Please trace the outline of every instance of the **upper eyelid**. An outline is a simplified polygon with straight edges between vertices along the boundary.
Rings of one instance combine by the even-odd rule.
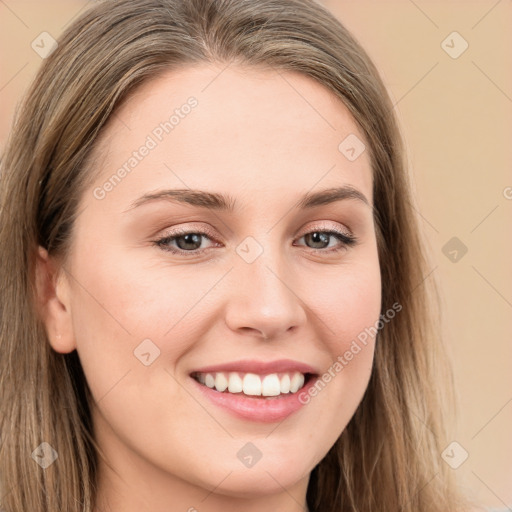
[[[178,238],[190,234],[199,234],[214,242],[217,242],[215,235],[211,234],[210,231],[203,228],[179,228],[174,231],[162,234],[161,236],[157,237],[157,241],[172,238]],[[301,238],[313,232],[332,232],[341,234],[350,237],[356,237],[348,227],[346,231],[340,228],[334,228],[331,226],[315,226],[305,230],[301,230],[299,235],[294,238]]]
[[[177,228],[175,231],[164,234],[155,240],[156,243],[171,239],[174,241],[182,236],[186,236],[188,234],[198,234],[208,239],[215,244],[218,243],[216,237],[209,232],[211,231],[203,227],[199,228],[189,227],[191,228]],[[319,226],[314,226],[300,231],[301,234],[295,237],[294,239],[301,239],[306,235],[315,232],[329,233],[339,234],[348,238],[352,239],[353,242],[357,242],[358,238],[348,227],[346,232],[342,229],[331,227],[333,226],[321,225]]]
[[[196,233],[206,234],[212,238],[216,238],[212,230],[203,226],[192,226],[188,227],[175,227],[173,232],[171,227],[164,231],[163,237],[179,236],[183,234]],[[345,224],[338,222],[338,224],[342,224],[343,227],[334,227],[326,222],[336,222],[334,221],[315,221],[321,224],[308,227],[300,231],[299,233],[303,233],[302,236],[316,230],[319,231],[340,231],[345,233],[343,234],[354,235],[353,231]]]

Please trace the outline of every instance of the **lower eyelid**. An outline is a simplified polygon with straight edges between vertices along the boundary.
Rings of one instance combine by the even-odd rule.
[[[192,231],[173,233],[154,241],[154,244],[165,251],[180,255],[188,255],[192,256],[200,254],[219,245],[208,232]],[[332,229],[313,229],[298,237],[297,240],[303,239],[306,235],[317,232],[326,234],[340,242],[337,247],[323,248],[309,248],[304,244],[299,244],[299,246],[305,247],[314,252],[327,253],[335,253],[356,245],[358,241],[357,237],[350,234],[336,231]],[[214,245],[204,248],[191,250],[189,251],[171,246],[166,245],[187,234],[195,234],[199,235],[203,238],[208,240]]]
[[[179,238],[185,236],[189,234],[195,234],[199,235],[204,239],[208,240],[214,244],[213,246],[218,245],[218,244],[209,234],[198,231],[188,231],[190,232],[179,233],[175,233],[167,235],[161,238],[154,241],[153,243],[162,248],[170,252],[183,253],[197,254],[207,249],[207,248],[192,250],[194,251],[188,251],[181,249],[173,247],[172,248],[167,244],[175,241]]]
[[[338,247],[322,248],[324,249],[308,248],[312,251],[316,251],[328,253],[329,252],[335,252],[355,245],[359,241],[355,236],[335,231],[319,230],[314,230],[305,234],[298,238],[298,240],[302,239],[307,235],[311,233],[318,232],[326,234],[339,242]],[[306,245],[300,244],[302,246],[307,247]]]

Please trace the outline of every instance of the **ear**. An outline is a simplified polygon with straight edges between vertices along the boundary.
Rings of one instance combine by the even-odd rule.
[[[68,353],[73,351],[76,347],[70,304],[70,288],[69,281],[63,269],[50,257],[45,249],[39,246],[37,251],[35,271],[38,309],[45,326],[50,344],[55,351],[61,353]]]

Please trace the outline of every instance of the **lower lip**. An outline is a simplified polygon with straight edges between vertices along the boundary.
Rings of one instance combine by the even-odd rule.
[[[252,397],[242,394],[235,394],[227,392],[220,392],[206,386],[191,378],[200,391],[205,396],[214,404],[226,410],[239,418],[258,422],[271,423],[281,421],[300,409],[305,405],[299,400],[299,396],[303,396],[315,383],[318,377],[311,377],[308,381],[298,392],[291,394],[283,394],[276,397],[271,397],[268,399],[264,397]]]

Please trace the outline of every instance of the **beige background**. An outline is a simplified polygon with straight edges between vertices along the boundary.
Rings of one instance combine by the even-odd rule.
[[[453,357],[460,398],[459,425],[455,440],[470,456],[456,471],[464,487],[484,504],[501,508],[512,507],[512,321],[512,172],[512,4],[511,0],[467,1],[385,1],[323,0],[323,4],[331,9],[364,46],[379,68],[394,100],[409,148],[411,167],[417,191],[417,210],[434,259],[430,279],[438,279],[442,283],[447,337]],[[65,26],[88,5],[85,0],[47,1],[0,0],[0,148],[4,146],[15,107],[42,60],[31,48],[32,41],[44,30],[57,39]],[[443,253],[443,247],[453,237],[457,237],[469,250],[454,263]],[[444,49],[453,54],[463,48],[465,40],[469,46],[459,57],[453,59]]]

